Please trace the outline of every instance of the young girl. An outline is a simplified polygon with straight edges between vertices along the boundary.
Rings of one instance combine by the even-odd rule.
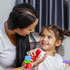
[[[43,27],[42,31],[40,33],[41,38],[40,36],[40,41],[41,49],[40,47],[41,51],[40,58],[43,57],[43,56],[46,52],[47,55],[45,60],[41,63],[38,65],[37,63],[38,66],[35,67],[35,70],[66,70],[65,67],[65,63],[64,65],[63,60],[61,56],[57,53],[56,54],[56,49],[60,46],[65,37],[63,36],[68,35],[70,35],[70,34],[67,30],[67,32],[62,30],[61,28],[55,25],[50,25],[46,27]],[[35,50],[30,50],[32,51],[29,51],[28,55],[29,53],[32,57],[34,53],[35,56]],[[35,60],[38,61],[38,60],[39,59]],[[35,66],[34,63],[33,66]]]

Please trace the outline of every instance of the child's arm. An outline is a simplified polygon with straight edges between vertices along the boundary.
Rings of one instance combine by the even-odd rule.
[[[37,66],[45,60],[47,56],[47,54],[43,54],[45,55],[43,57],[38,59],[32,63],[34,67]]]

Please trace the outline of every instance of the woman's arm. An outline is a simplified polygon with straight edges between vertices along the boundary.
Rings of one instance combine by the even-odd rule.
[[[12,69],[8,69],[11,70],[24,70],[26,68],[23,66],[21,67],[16,68]]]
[[[48,54],[44,54],[44,56],[40,59],[37,60],[32,63],[34,68],[36,66],[38,65],[44,61],[47,55]],[[12,69],[8,69],[11,70],[24,70],[25,69],[24,65],[21,67],[16,68]]]

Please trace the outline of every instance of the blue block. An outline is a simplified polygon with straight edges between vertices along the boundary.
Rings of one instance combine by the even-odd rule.
[[[30,60],[31,62],[31,56],[25,56],[25,60]]]
[[[31,70],[29,69],[23,69],[26,70]]]
[[[64,60],[63,63],[70,63],[70,60]]]

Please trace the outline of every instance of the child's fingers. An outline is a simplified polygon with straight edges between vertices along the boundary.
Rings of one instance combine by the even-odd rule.
[[[39,55],[36,59],[36,60],[40,59],[41,55],[40,53]]]
[[[31,52],[31,56],[35,56],[36,55],[35,50],[32,50]]]
[[[33,50],[29,51],[28,50],[27,55],[32,56],[33,56],[33,51],[31,51]]]
[[[32,50],[31,52],[31,56],[35,55],[34,54]]]
[[[33,56],[36,56],[36,53],[34,49],[33,52]]]
[[[32,56],[30,57],[35,56],[36,56],[35,50],[31,50],[27,52],[27,55]]]
[[[30,56],[30,51],[28,51],[27,54],[28,55]]]

